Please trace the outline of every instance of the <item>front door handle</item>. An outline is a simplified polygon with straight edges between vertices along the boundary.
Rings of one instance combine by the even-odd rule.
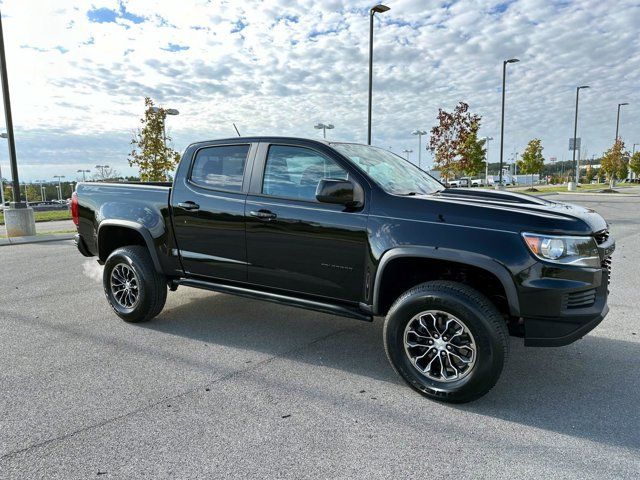
[[[264,220],[269,220],[277,218],[276,214],[268,210],[260,210],[258,211],[250,211],[250,215],[259,219]]]
[[[187,210],[197,210],[201,207],[199,205],[192,201],[187,201],[185,202],[181,202],[177,204],[178,207]]]

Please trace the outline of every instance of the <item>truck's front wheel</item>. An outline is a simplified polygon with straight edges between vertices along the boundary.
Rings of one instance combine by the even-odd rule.
[[[386,352],[393,366],[411,387],[428,397],[438,400],[455,403],[467,402],[481,397],[495,385],[501,373],[508,351],[508,331],[504,320],[494,305],[481,293],[465,285],[448,281],[430,281],[414,287],[399,297],[388,313],[384,328],[384,339]]]
[[[126,246],[118,249],[111,253],[105,263],[103,274],[103,285],[106,297],[116,314],[127,322],[142,322],[147,321],[158,315],[163,308],[166,301],[167,287],[165,277],[157,272],[147,250],[140,246]]]

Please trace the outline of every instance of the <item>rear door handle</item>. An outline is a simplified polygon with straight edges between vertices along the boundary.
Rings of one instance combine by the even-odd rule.
[[[269,220],[277,218],[276,214],[270,211],[266,210],[261,210],[257,211],[250,211],[250,215],[259,219],[264,220]]]
[[[199,205],[192,201],[187,201],[185,202],[181,202],[177,204],[178,207],[187,210],[197,210],[200,208]]]

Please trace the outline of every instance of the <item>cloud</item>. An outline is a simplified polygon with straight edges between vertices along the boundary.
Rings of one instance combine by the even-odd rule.
[[[321,137],[313,125],[319,121],[334,123],[330,138],[361,142],[366,140],[369,16],[370,2],[362,0],[316,2],[311,0],[233,1],[82,0],[62,2],[6,0],[2,9],[19,164],[24,179],[63,174],[73,177],[75,170],[106,162],[127,173],[130,132],[139,125],[145,95],[151,95],[157,103],[181,111],[167,123],[178,151],[197,140],[234,136],[233,121],[244,134],[270,134]],[[491,135],[490,160],[498,159],[502,59],[517,57],[522,62],[508,66],[505,141],[505,158],[523,150],[529,138],[542,138],[546,156],[569,157],[568,138],[572,135],[576,84],[589,84],[592,88],[581,93],[579,131],[586,155],[599,154],[613,142],[617,103],[630,102],[622,111],[621,133],[628,146],[640,142],[640,124],[636,113],[640,105],[639,6],[635,0],[620,0],[614,8],[602,1],[550,2],[545,0],[483,1],[389,0],[390,11],[375,17],[373,142],[400,152],[407,147],[417,151],[417,138],[410,133],[416,128],[430,129],[440,108],[452,109],[462,99],[483,117],[481,135]],[[6,156],[0,155],[6,176]]]

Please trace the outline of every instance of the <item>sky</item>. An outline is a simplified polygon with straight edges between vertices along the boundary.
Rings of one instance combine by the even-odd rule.
[[[312,127],[319,122],[333,123],[336,128],[327,132],[329,139],[366,143],[369,9],[373,2],[328,0],[201,1],[113,0],[1,0],[2,17],[20,181],[49,180],[56,174],[75,181],[78,169],[93,169],[96,164],[109,164],[125,176],[137,173],[126,163],[132,133],[140,124],[146,95],[162,107],[179,109],[180,114],[166,119],[173,147],[180,152],[191,142],[235,136],[234,121],[243,135],[281,135],[320,138],[323,132]],[[621,112],[620,134],[629,149],[640,140],[640,4],[637,0],[595,1],[488,0],[476,1],[388,0],[389,11],[375,16],[373,128],[373,143],[398,153],[411,148],[410,160],[417,161],[418,141],[411,131],[434,127],[439,107],[451,111],[460,100],[469,103],[471,111],[482,116],[480,135],[494,137],[489,144],[489,162],[499,160],[502,60],[515,57],[521,62],[507,66],[504,156],[507,161],[533,138],[541,138],[546,158],[569,159],[568,141],[573,134],[576,85],[591,85],[580,93],[578,136],[582,138],[583,158],[602,154],[614,141],[618,103],[628,102]],[[10,179],[7,146],[0,148],[2,175]],[[432,155],[424,150],[423,165],[431,165]],[[4,115],[0,115],[0,129],[4,127]]]

